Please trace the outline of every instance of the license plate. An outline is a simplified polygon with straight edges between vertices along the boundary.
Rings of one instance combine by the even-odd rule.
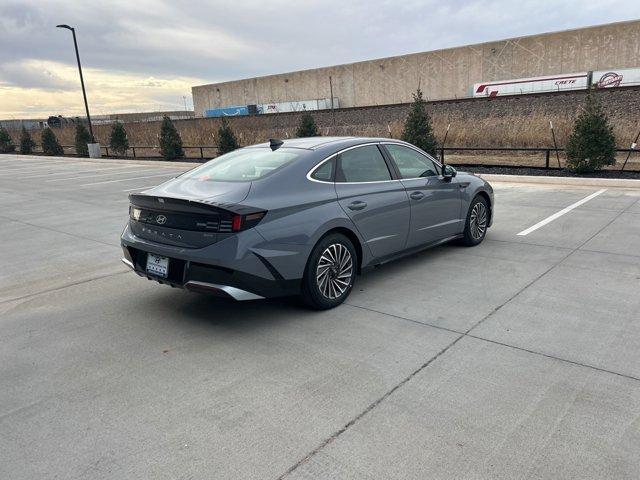
[[[167,277],[169,260],[168,258],[152,254],[148,254],[147,260],[146,271],[151,274],[162,277]]]

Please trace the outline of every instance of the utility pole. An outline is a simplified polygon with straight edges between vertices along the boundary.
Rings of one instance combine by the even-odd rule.
[[[88,124],[92,142],[96,143],[95,142],[89,110],[83,76],[76,37],[75,29],[65,24],[55,26],[58,28],[62,28],[70,30],[72,33],[75,51],[81,84],[85,107]]]

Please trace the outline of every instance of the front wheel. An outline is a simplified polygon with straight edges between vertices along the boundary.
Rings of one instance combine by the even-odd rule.
[[[471,202],[467,215],[465,226],[463,241],[466,246],[473,246],[477,245],[483,241],[489,224],[489,207],[485,198],[479,195],[478,195]]]
[[[357,255],[353,243],[345,236],[337,233],[328,235],[319,241],[314,248],[308,260],[302,284],[302,297],[305,303],[312,308],[320,310],[332,308],[342,303],[351,292],[355,279],[357,267]]]

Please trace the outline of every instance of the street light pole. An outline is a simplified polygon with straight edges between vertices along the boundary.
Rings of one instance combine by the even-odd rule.
[[[70,30],[72,32],[75,51],[79,72],[81,84],[85,107],[88,124],[92,142],[95,142],[89,110],[83,76],[76,37],[75,29],[65,24],[55,26],[58,28],[62,28]]]

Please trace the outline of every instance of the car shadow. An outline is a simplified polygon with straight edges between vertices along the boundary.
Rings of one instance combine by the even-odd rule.
[[[153,304],[153,308],[164,313],[170,312],[171,321],[201,326],[213,327],[217,329],[242,331],[251,328],[281,324],[313,318],[320,313],[306,308],[297,297],[282,297],[270,299],[246,301],[237,301],[221,298],[203,293],[198,293],[181,290],[163,292],[148,299],[149,304]]]
[[[401,274],[403,270],[408,269],[416,264],[416,262],[426,265],[434,259],[451,252],[468,248],[452,242],[445,244],[419,251],[390,262],[366,270],[358,280],[364,282],[374,281],[382,276]],[[402,285],[398,285],[398,288],[402,288]],[[356,289],[358,285],[356,282]]]
[[[155,289],[152,294],[141,297],[138,301],[138,306],[153,315],[165,318],[170,317],[171,321],[184,325],[215,327],[216,330],[235,331],[239,332],[266,326],[272,326],[291,322],[314,321],[327,315],[340,315],[339,308],[327,311],[317,311],[307,308],[298,297],[281,297],[269,299],[246,301],[236,301],[202,293],[191,292],[180,289],[167,290],[166,288]],[[448,252],[468,248],[452,243],[420,251],[399,259],[365,271],[357,280],[354,291],[373,286],[381,278],[398,275],[415,265],[417,261],[426,266],[436,258]],[[397,288],[403,288],[400,283]]]

